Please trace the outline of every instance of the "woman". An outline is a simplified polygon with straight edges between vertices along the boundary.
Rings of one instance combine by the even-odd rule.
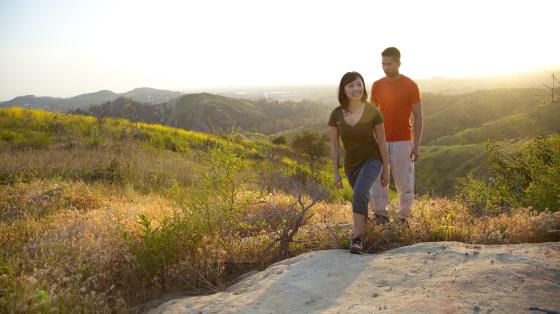
[[[335,186],[340,189],[343,184],[338,170],[339,166],[340,137],[344,146],[345,153],[344,158],[344,171],[353,190],[352,204],[353,214],[353,229],[352,242],[350,250],[351,253],[359,254],[363,252],[363,245],[360,237],[364,233],[368,212],[368,205],[370,198],[370,188],[381,171],[381,185],[386,186],[389,181],[389,167],[388,156],[385,141],[385,135],[382,115],[378,109],[367,101],[368,97],[363,78],[358,72],[348,72],[341,79],[338,90],[338,98],[340,105],[332,111],[329,121],[330,131],[331,153]]]

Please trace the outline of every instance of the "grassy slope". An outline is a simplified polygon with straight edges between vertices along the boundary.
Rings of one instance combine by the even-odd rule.
[[[250,125],[261,118],[261,112],[252,104],[242,100],[204,93],[198,94],[190,94],[180,97],[169,119],[169,124],[178,127],[188,127],[194,129],[206,130],[210,131],[215,130],[221,132],[229,130],[233,125],[245,129],[249,129]]]
[[[278,251],[268,251],[286,221],[276,215],[287,212],[294,199],[283,193],[262,194],[263,178],[277,185],[284,175],[279,170],[293,170],[297,177],[299,161],[288,149],[263,142],[235,140],[233,150],[228,150],[226,138],[160,126],[110,119],[101,122],[93,118],[13,108],[0,110],[0,288],[0,312],[137,312],[139,304],[172,291],[210,292],[212,287],[222,288],[237,274],[268,265],[278,258]],[[452,201],[420,199],[415,204],[414,215],[410,228],[391,226],[385,231],[372,226],[363,240],[376,251],[395,246],[425,241],[453,240],[480,243],[516,243],[554,240],[546,231],[560,224],[559,217],[522,211],[497,217],[474,217],[461,205]],[[291,254],[320,249],[347,247],[350,233],[351,210],[348,204],[321,202],[312,209],[311,227],[300,230],[290,248]],[[232,208],[224,194],[230,185],[234,181],[240,187]],[[266,152],[275,152],[278,158],[265,170]],[[231,164],[240,163],[233,181],[227,180]],[[275,212],[265,203],[255,204],[255,195],[266,195],[264,199],[275,207]],[[432,153],[445,158],[449,153],[442,148]],[[214,169],[210,161],[222,161]],[[204,176],[217,170],[217,177]]]
[[[486,165],[486,153],[484,149],[484,144],[471,144],[469,145],[439,146],[426,146],[422,148],[420,160],[415,164],[416,178],[416,191],[419,193],[429,193],[433,195],[450,195],[454,190],[455,178],[459,178],[471,174],[477,177],[483,177],[487,174]]]
[[[546,102],[544,96],[538,96],[544,92],[538,89],[499,89],[497,90],[485,90],[457,96],[443,98],[450,100],[446,107],[438,110],[430,110],[430,103],[425,103],[425,108],[423,142],[429,145],[440,137],[447,136],[472,128],[477,128],[482,126],[486,123],[494,121],[513,115],[529,112],[533,108]],[[434,106],[438,106],[442,100],[437,98],[433,100]],[[529,136],[535,134],[526,134]]]
[[[454,134],[443,136],[432,142],[432,145],[451,145],[481,143],[490,140],[498,141],[503,140],[538,136],[552,134],[560,132],[560,124],[557,122],[560,121],[560,105],[548,103],[530,108],[527,112],[509,115],[505,117],[487,122],[481,126],[460,131]]]

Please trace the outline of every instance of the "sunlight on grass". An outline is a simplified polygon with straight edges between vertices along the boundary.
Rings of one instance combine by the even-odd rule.
[[[280,259],[313,250],[348,247],[352,221],[351,190],[345,178],[343,190],[334,190],[328,163],[314,164],[288,149],[261,142],[246,141],[234,134],[216,136],[117,119],[98,120],[93,118],[12,108],[0,110],[0,125],[0,306],[0,312],[128,312],[137,310],[143,303],[169,292],[205,293],[223,289],[244,272],[261,269]],[[425,241],[454,241],[487,244],[557,241],[560,215],[546,210],[538,212],[525,207],[505,208],[500,211],[482,211],[455,200],[423,197],[416,200],[413,207],[413,217],[407,225],[368,226],[364,244],[369,251],[376,252]],[[281,238],[294,224],[301,204],[311,204],[314,198],[318,200],[305,215],[306,221],[287,245],[287,253],[280,250]],[[396,194],[391,190],[389,208],[393,219],[396,211]]]

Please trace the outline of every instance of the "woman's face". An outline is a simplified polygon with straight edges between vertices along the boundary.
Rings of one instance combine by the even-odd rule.
[[[361,99],[362,96],[364,91],[364,87],[361,79],[358,77],[353,81],[345,85],[345,92],[348,99],[352,100]]]

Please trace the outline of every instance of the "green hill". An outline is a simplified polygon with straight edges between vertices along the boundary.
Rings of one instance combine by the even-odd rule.
[[[443,136],[448,136],[469,129],[482,127],[484,124],[505,118],[509,116],[530,112],[534,108],[545,104],[550,101],[545,94],[546,90],[536,89],[498,89],[494,90],[483,90],[461,95],[449,96],[432,95],[425,97],[424,106],[424,122],[423,143],[430,145]],[[532,136],[537,134],[530,133],[525,136]],[[538,134],[541,130],[535,130]]]
[[[421,148],[421,156],[415,165],[416,184],[415,189],[416,193],[424,194],[428,193],[432,195],[451,195],[455,190],[455,179],[471,174],[477,177],[486,177],[487,173],[487,166],[486,161],[487,153],[484,148],[485,144],[480,144],[441,146],[425,146]]]
[[[318,123],[304,126],[288,130],[289,131],[283,131],[275,133],[270,135],[270,137],[274,139],[275,138],[283,135],[290,139],[294,138],[297,134],[305,130],[307,130],[322,133],[327,133],[328,129],[327,123],[325,122],[320,122]]]
[[[90,116],[56,113],[14,107],[0,110],[0,184],[39,179],[61,178],[70,180],[103,181],[123,180],[139,189],[158,189],[165,190],[176,184],[188,185],[193,183],[194,178],[207,170],[199,166],[208,159],[208,151],[212,148],[220,149],[231,146],[244,164],[254,170],[253,184],[279,190],[287,188],[286,179],[307,182],[316,181],[327,186],[332,180],[332,174],[325,168],[312,173],[306,158],[284,146],[273,145],[268,138],[257,133],[228,133],[221,136],[158,125],[113,118],[98,119]],[[330,197],[340,197],[348,191],[335,192]],[[244,102],[239,102],[238,106],[247,106]],[[187,103],[179,106],[186,108]],[[233,111],[237,108],[228,107]]]
[[[243,130],[249,130],[256,122],[263,119],[263,114],[255,105],[247,101],[205,93],[191,94],[185,95],[177,99],[174,107],[171,113],[165,120],[166,124],[175,127],[194,130],[209,133],[219,133],[229,131],[233,127]]]
[[[141,103],[128,98],[120,98],[97,106],[93,106],[86,110],[74,110],[74,113],[104,117],[118,117],[137,122],[157,123],[184,129],[208,133],[220,133],[229,132],[233,129],[239,132],[257,132],[265,134],[269,134],[298,127],[309,124],[317,123],[326,119],[326,105],[320,102],[304,101],[285,101],[281,102],[267,99],[247,100],[227,97],[206,93],[184,95],[161,104],[151,104]]]
[[[479,127],[471,128],[449,135],[440,137],[431,143],[433,145],[450,145],[480,143],[489,140],[500,141],[510,139],[521,138],[552,134],[560,132],[560,105],[548,103],[531,108],[526,112],[511,115],[488,122]]]

